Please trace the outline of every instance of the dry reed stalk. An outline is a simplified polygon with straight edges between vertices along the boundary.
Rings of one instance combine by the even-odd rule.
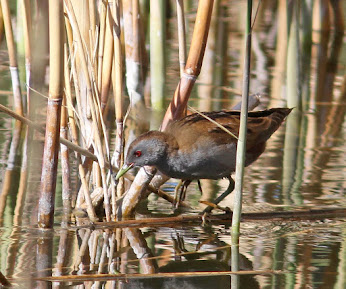
[[[31,56],[32,58],[31,51],[31,26],[32,28],[31,13],[30,4],[29,0],[21,0],[22,4],[22,8],[21,10],[23,14],[23,35],[24,39],[25,59],[26,74],[27,96],[27,104],[28,106],[30,102],[30,98],[31,76]],[[26,111],[25,106],[24,104],[24,111]]]
[[[111,8],[108,4],[107,7],[106,22],[105,41],[104,54],[103,58],[102,69],[102,75],[100,92],[101,108],[102,114],[104,114],[106,106],[108,102],[109,92],[111,80],[112,66],[113,63],[114,45],[112,29],[113,23]]]
[[[62,0],[53,0],[49,2],[49,20],[50,66],[49,101],[48,99],[46,128],[45,142],[41,180],[41,187],[38,212],[38,225],[42,228],[51,228],[53,224],[54,216],[55,188],[56,184],[59,146],[59,135],[61,112],[61,107],[63,96],[63,72],[64,68],[63,47],[64,40],[63,9],[63,4]]]
[[[138,0],[130,0],[128,1],[122,1],[123,9],[124,33],[125,47],[126,71],[126,84],[127,88],[130,98],[131,102],[131,106],[135,109],[134,113],[136,113],[136,108],[141,109],[144,105],[143,87],[142,54],[143,52],[140,50],[142,46],[140,42],[145,40],[140,38],[142,34],[140,30],[144,28],[139,24],[140,18]],[[140,114],[144,112],[139,111]]]
[[[20,85],[19,75],[18,71],[17,56],[16,48],[14,40],[10,11],[9,7],[8,0],[1,0],[1,5],[4,21],[5,30],[7,46],[8,50],[10,67],[11,76],[14,102],[14,107],[17,114],[23,115],[23,106]]]
[[[213,5],[213,1],[207,0],[201,0],[199,2],[191,45],[187,62],[183,76],[179,82],[172,100],[167,110],[161,126],[161,130],[164,130],[170,121],[181,118],[186,108],[187,102],[196,79],[200,72],[206,44],[210,23]],[[128,217],[132,215],[138,202],[145,193],[148,185],[156,172],[156,169],[152,167],[145,167],[140,169],[129,190],[124,197],[122,202],[121,209],[118,210],[118,217]],[[153,180],[153,186],[158,187],[166,181],[168,177],[160,176]]]
[[[77,44],[77,54],[78,52],[82,72],[85,80],[86,87],[86,91],[88,103],[88,107],[90,110],[92,122],[91,124],[93,135],[93,145],[97,155],[98,159],[98,164],[100,165],[102,181],[102,186],[104,194],[104,204],[106,215],[106,219],[110,220],[111,213],[108,193],[107,186],[106,174],[105,165],[105,158],[103,153],[103,149],[101,137],[98,128],[99,128],[98,121],[100,117],[99,111],[95,105],[98,101],[97,97],[93,93],[92,80],[89,73],[87,62],[87,57],[84,48],[82,37],[80,33],[79,26],[70,0],[65,1],[67,7],[67,11]],[[86,113],[88,114],[88,110]]]
[[[26,94],[26,101],[23,101],[23,109],[29,117],[33,113],[30,107],[31,103],[30,99],[31,91],[30,87],[32,82],[31,77],[31,59],[32,55],[31,48],[31,29],[32,25],[31,16],[30,5],[29,0],[21,0],[22,4],[23,22],[23,31],[24,41],[25,57],[26,79]],[[25,136],[23,146],[23,153],[21,171],[20,182],[18,190],[18,195],[21,195],[22,200],[24,201],[25,194],[27,185],[28,169],[28,160],[30,152],[30,144],[32,139],[32,135],[33,131],[29,127],[25,127]],[[19,206],[20,209],[22,206]]]
[[[68,111],[69,119],[69,125],[71,133],[73,143],[78,146],[78,130],[76,124],[75,117],[75,113],[73,108],[72,97],[71,86],[69,76],[69,71],[67,58],[67,48],[65,45],[65,68],[64,72],[65,86],[65,94],[67,102]],[[96,214],[93,207],[92,202],[90,195],[88,183],[86,177],[86,173],[84,168],[82,164],[82,159],[79,151],[76,155],[78,166],[78,170],[81,182],[81,186],[83,198],[86,204],[86,208],[89,218],[93,221],[97,220]],[[97,159],[96,155],[95,157],[96,161]]]
[[[71,205],[71,181],[70,177],[71,173],[69,157],[69,152],[68,148],[64,145],[60,143],[61,159],[62,181],[62,190],[63,212],[63,221],[65,226],[67,225],[70,219]],[[66,94],[63,99],[63,105],[61,111],[60,133],[60,137],[68,139],[68,114],[66,106],[67,101],[66,100]]]
[[[166,31],[165,27],[166,21],[166,2],[159,0],[150,0],[150,77],[151,99],[151,106],[154,110],[158,111],[162,111],[164,108],[164,101],[165,79],[165,45]]]
[[[120,13],[120,1],[113,1],[113,20],[114,18],[113,27],[114,51],[113,75],[112,76],[113,90],[115,107],[116,127],[116,136],[114,154],[113,158],[115,163],[119,168],[122,166],[124,155],[123,147],[124,145],[124,125],[123,121],[124,117],[123,104],[123,81],[122,76],[123,70],[122,53],[121,36]],[[123,179],[119,181],[117,188],[117,197],[121,197],[124,192],[124,181]],[[114,213],[115,211],[115,196],[113,196],[112,200],[113,208]]]
[[[186,63],[187,52],[186,51],[186,35],[185,26],[184,5],[184,0],[176,0],[177,10],[177,15],[178,31],[179,51],[179,55],[180,75],[182,78],[182,74],[183,75]]]
[[[90,24],[90,31],[91,35],[90,39],[90,43],[96,43],[96,31],[97,27],[96,20],[97,22],[96,15],[96,1],[92,0],[89,0],[89,6]],[[96,66],[97,65],[97,61],[95,61]]]
[[[105,1],[100,1],[99,7],[100,13],[99,17],[100,19],[100,24],[99,41],[98,50],[97,77],[97,83],[98,91],[101,91],[102,83],[102,70],[103,62],[104,48],[105,46],[104,41],[105,43],[106,26],[107,8],[108,6]]]
[[[20,149],[22,141],[21,139],[22,123],[16,120],[14,124],[14,129],[5,174],[3,179],[3,183],[1,195],[0,216],[2,216],[6,205],[6,199],[9,193],[16,193],[18,188],[17,171],[20,164]],[[23,107],[18,70],[16,48],[14,40],[9,5],[7,0],[1,0],[1,6],[4,23],[8,52],[13,94],[13,103],[16,114],[23,115]]]

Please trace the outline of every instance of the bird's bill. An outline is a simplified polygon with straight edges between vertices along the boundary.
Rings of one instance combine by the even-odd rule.
[[[132,168],[134,167],[134,163],[130,163],[128,166],[128,164],[124,164],[120,170],[118,172],[115,178],[115,180],[117,180],[121,177],[128,171]]]

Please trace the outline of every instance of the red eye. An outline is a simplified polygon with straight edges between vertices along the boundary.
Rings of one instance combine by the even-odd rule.
[[[142,153],[139,149],[138,151],[135,151],[134,154],[136,157],[140,157]]]

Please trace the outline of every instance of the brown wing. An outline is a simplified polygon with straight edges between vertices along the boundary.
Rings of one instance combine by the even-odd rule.
[[[190,145],[193,143],[210,140],[220,145],[238,141],[234,137],[227,133],[216,125],[199,114],[193,114],[174,122],[169,125],[166,130],[168,132],[175,136],[180,146]],[[265,142],[279,127],[286,116],[290,113],[291,109],[283,108],[276,108],[267,110],[254,112],[249,112],[248,117],[247,149],[258,143]],[[240,111],[221,111],[217,112],[212,112],[202,113],[220,124],[237,136],[238,135],[240,120]]]

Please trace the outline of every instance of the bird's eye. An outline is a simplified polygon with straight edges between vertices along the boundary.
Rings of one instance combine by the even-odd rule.
[[[136,157],[140,157],[142,153],[140,150],[138,150],[134,152],[134,154]]]

